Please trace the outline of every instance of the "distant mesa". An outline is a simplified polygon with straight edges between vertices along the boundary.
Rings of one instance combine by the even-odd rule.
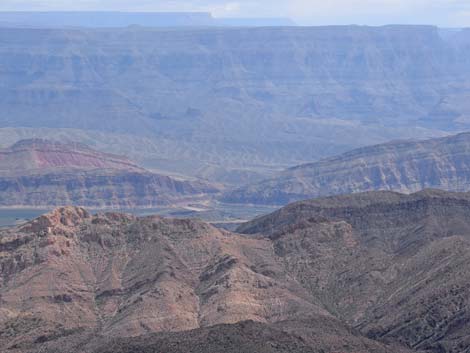
[[[215,18],[216,23],[221,24],[226,26],[241,27],[289,27],[298,25],[290,18],[285,18],[279,17],[281,18]]]
[[[217,188],[203,181],[191,181],[179,180],[163,175],[153,173],[139,166],[125,157],[96,151],[83,144],[75,143],[62,143],[40,139],[21,140],[8,148],[0,150],[0,206],[6,207],[21,206],[41,207],[46,206],[75,205],[93,207],[116,207],[120,208],[137,207],[155,207],[195,198],[202,198],[218,192]]]
[[[64,11],[52,12],[0,12],[0,22],[3,26],[10,25],[14,26],[37,27],[80,27],[101,28],[124,27],[135,25],[154,27],[193,26],[211,25],[214,20],[210,13],[201,12],[191,13],[163,13],[129,12],[111,12],[105,11],[101,12],[85,11],[70,12]]]
[[[19,12],[0,12],[0,26],[48,28],[67,27],[104,28],[119,28],[132,26],[155,27],[203,27],[226,26],[249,27],[272,26],[292,26],[296,24],[288,18],[214,18],[210,12],[132,12],[110,11],[64,11],[42,12]]]

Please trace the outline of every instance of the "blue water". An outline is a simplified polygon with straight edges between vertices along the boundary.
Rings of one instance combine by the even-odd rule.
[[[0,227],[12,226],[38,217],[39,216],[50,211],[51,210],[45,209],[0,209]]]
[[[167,217],[184,218],[199,218],[211,222],[224,222],[232,220],[248,220],[261,215],[273,212],[277,208],[267,207],[255,207],[232,205],[218,204],[212,209],[201,212],[195,212],[184,209],[167,208],[139,209],[108,210],[114,212],[130,213],[138,216],[159,215]],[[24,223],[51,211],[52,207],[49,209],[0,209],[0,227],[8,227]],[[106,212],[106,210],[100,210],[100,211],[89,209],[90,213]]]

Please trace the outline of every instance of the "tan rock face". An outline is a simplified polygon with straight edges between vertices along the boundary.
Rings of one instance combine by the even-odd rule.
[[[42,216],[36,219],[22,227],[21,231],[36,233],[46,234],[66,232],[66,231],[73,232],[77,226],[83,222],[83,220],[91,218],[91,216],[89,212],[82,208],[70,207],[63,207],[57,209],[50,213]]]

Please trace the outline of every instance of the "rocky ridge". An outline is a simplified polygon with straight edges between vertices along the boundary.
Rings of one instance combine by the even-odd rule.
[[[374,192],[297,202],[269,215],[255,220],[239,228],[238,231],[249,234],[264,234],[275,242],[276,253],[283,258],[290,273],[314,295],[320,297],[329,310],[367,336],[385,342],[399,342],[416,351],[435,352],[466,352],[470,349],[468,331],[468,313],[470,288],[466,284],[468,280],[468,256],[470,248],[470,193],[451,193],[435,190],[426,190],[415,194],[406,195],[390,192]]]
[[[0,150],[0,174],[28,174],[46,173],[56,169],[86,170],[107,169],[141,172],[146,171],[125,157],[112,154],[95,151],[84,144],[74,142],[66,143],[61,143],[56,141],[41,139],[28,139],[18,141],[10,147]]]
[[[103,208],[155,207],[192,199],[200,199],[218,192],[217,188],[205,182],[180,180],[148,171],[124,157],[96,151],[82,144],[72,143],[62,143],[46,140],[33,139],[20,141],[9,148],[0,150],[0,207],[44,207],[66,205],[74,205]]]
[[[226,202],[237,203],[270,204],[284,205],[296,201],[325,196],[371,191],[386,190],[407,193],[412,193],[428,188],[434,188],[462,192],[470,190],[470,132],[441,138],[418,141],[401,141],[366,147],[355,150],[316,162],[287,169],[278,176],[271,179],[245,186],[228,192],[221,199]]]
[[[237,340],[245,350],[261,345],[260,338],[269,336],[275,346],[264,348],[266,352],[297,351],[314,352],[313,343],[327,347],[351,345],[348,351],[379,352],[392,352],[384,345],[370,340],[350,330],[332,315],[298,283],[292,279],[280,264],[268,239],[247,237],[219,230],[199,221],[166,219],[155,217],[138,218],[130,215],[110,213],[93,216],[81,208],[68,207],[58,209],[23,226],[0,232],[0,297],[2,302],[0,320],[0,345],[11,352],[30,352],[36,349],[61,350],[68,345],[71,352],[86,345],[93,352],[110,352],[109,344],[119,347],[116,351],[130,352],[140,345],[150,351],[164,351],[162,347],[172,346],[181,339],[182,343],[175,352],[194,345],[194,340],[205,345],[206,335],[214,336],[214,348],[224,343],[236,350]],[[294,333],[296,324],[304,328],[305,335]],[[252,323],[230,326],[216,326],[223,324],[236,324],[247,320]],[[164,334],[146,338],[140,336],[159,332]],[[167,333],[196,330],[191,333],[173,334]],[[314,318],[314,323],[302,325],[302,319],[307,322]],[[232,335],[235,342],[224,338]],[[307,332],[316,332],[316,339]],[[257,331],[261,336],[252,340]]]

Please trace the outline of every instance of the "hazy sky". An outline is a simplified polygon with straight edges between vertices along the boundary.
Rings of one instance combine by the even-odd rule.
[[[209,11],[219,17],[290,17],[300,24],[365,24],[376,25],[394,23],[432,24],[454,27],[470,26],[470,0],[0,0],[0,10],[112,10],[135,11]]]

